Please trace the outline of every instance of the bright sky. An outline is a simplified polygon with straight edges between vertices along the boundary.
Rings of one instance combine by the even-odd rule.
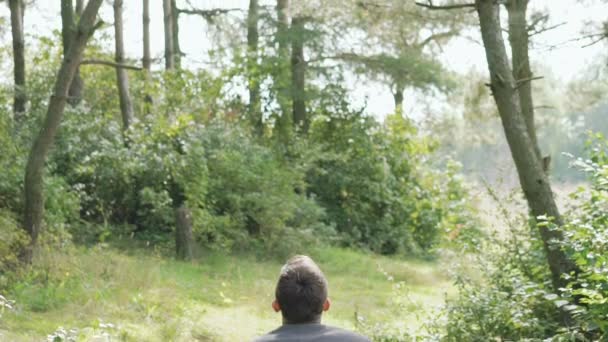
[[[580,73],[604,51],[604,57],[608,48],[602,43],[582,49],[583,42],[571,42],[578,37],[588,21],[599,22],[608,19],[608,4],[593,4],[593,0],[586,1],[582,4],[571,0],[531,0],[532,8],[548,10],[553,24],[564,23],[564,25],[534,38],[535,47],[531,52],[532,61],[542,63],[550,68],[559,79],[568,80]],[[456,40],[447,47],[441,57],[447,67],[459,72],[465,72],[474,68],[482,71],[486,70],[485,57],[477,32],[472,32],[469,39],[461,38]],[[210,47],[206,32],[207,24],[198,16],[183,16],[180,22],[180,44],[190,61],[203,61]],[[61,27],[59,0],[37,0],[35,7],[27,10],[25,20],[26,32],[44,33]],[[127,55],[134,59],[141,58],[142,44],[142,27],[141,8],[142,0],[127,0],[125,4],[125,38]],[[354,94],[355,98],[368,98],[368,108],[375,116],[382,117],[393,111],[393,99],[388,90],[376,84],[358,84]],[[163,48],[162,0],[151,0],[151,44],[153,56],[161,57]],[[247,8],[249,0],[191,0],[192,4],[204,9],[217,8]],[[102,16],[106,22],[112,23],[112,9],[107,0],[102,9]],[[0,16],[7,17],[9,12],[6,6],[0,6]],[[275,0],[262,0],[260,4],[273,5]],[[406,112],[413,107],[406,99]],[[184,3],[178,0],[178,4]]]

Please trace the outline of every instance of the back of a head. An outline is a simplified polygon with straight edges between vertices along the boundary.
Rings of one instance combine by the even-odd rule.
[[[319,320],[322,313],[324,304],[327,299],[327,282],[325,277],[322,272],[312,259],[306,256],[295,256],[287,261],[283,267],[276,288],[276,299],[279,303],[284,320],[290,324],[315,322]]]

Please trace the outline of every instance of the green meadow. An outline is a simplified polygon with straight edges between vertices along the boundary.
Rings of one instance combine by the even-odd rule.
[[[181,262],[145,252],[126,253],[107,247],[98,247],[87,250],[81,249],[70,254],[48,253],[42,256],[37,273],[19,282],[7,296],[16,301],[17,310],[4,310],[0,323],[0,340],[23,341],[41,341],[54,333],[61,334],[62,330],[77,341],[101,340],[140,341],[247,341],[279,325],[281,318],[270,307],[274,294],[274,287],[282,261],[247,254],[227,255],[217,252],[209,252],[192,262]],[[389,324],[407,330],[417,330],[424,317],[423,307],[441,304],[450,285],[445,273],[436,262],[390,258],[349,250],[325,247],[309,253],[318,262],[328,277],[332,307],[324,319],[325,323],[351,329],[363,329],[362,325]]]

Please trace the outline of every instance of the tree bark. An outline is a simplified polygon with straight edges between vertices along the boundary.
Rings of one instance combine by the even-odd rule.
[[[69,48],[63,59],[61,66],[58,72],[52,96],[51,96],[44,122],[30,152],[26,167],[24,189],[25,200],[24,221],[24,228],[30,236],[30,242],[20,255],[20,259],[26,263],[31,263],[34,249],[36,245],[42,222],[44,210],[43,181],[43,175],[47,154],[53,144],[55,136],[63,115],[70,85],[80,62],[85,46],[95,27],[95,19],[103,0],[90,0],[85,8],[79,21],[78,28],[74,33],[69,44]]]
[[[512,55],[512,71],[517,84],[519,97],[521,108],[526,124],[527,129],[538,159],[541,160],[541,152],[538,144],[534,116],[534,104],[532,94],[532,83],[531,79],[533,75],[531,70],[529,58],[529,37],[526,17],[529,0],[510,0],[506,6],[508,12],[509,32],[509,37]],[[528,80],[518,82],[518,80]]]
[[[275,39],[278,44],[278,63],[276,73],[274,79],[274,86],[276,90],[277,98],[281,112],[281,116],[276,121],[276,127],[278,131],[278,135],[281,140],[285,142],[290,141],[292,122],[293,124],[292,110],[290,107],[289,90],[291,87],[291,82],[289,74],[289,65],[290,61],[289,50],[289,24],[290,20],[289,15],[289,0],[277,0],[277,4],[276,8],[277,14],[277,26]]]
[[[27,99],[26,86],[25,48],[24,39],[24,29],[23,25],[24,9],[23,0],[9,0],[9,4],[11,20],[12,42],[13,49],[14,73],[14,96],[13,109],[15,121],[21,121],[25,115]]]
[[[117,85],[119,92],[119,98],[121,113],[123,124],[123,130],[128,130],[133,122],[133,106],[129,91],[129,81],[127,71],[123,68],[116,68]],[[115,61],[119,64],[124,64],[124,49],[123,26],[123,0],[114,0],[114,18],[115,40]]]
[[[262,136],[264,132],[264,127],[262,115],[260,93],[260,84],[258,76],[258,56],[259,34],[258,28],[259,14],[259,5],[258,0],[250,0],[247,21],[247,33],[248,55],[248,77],[249,99],[248,113],[255,132],[258,136]]]
[[[172,10],[172,0],[163,0],[164,27],[165,58],[165,70],[171,70],[175,68],[174,44],[173,39],[173,25],[172,21],[173,17]]]
[[[179,40],[179,12],[176,4],[176,0],[171,0],[171,14],[172,36],[174,60],[174,64],[175,68],[180,69],[181,67],[181,61],[182,53]]]
[[[149,93],[149,89],[151,85],[151,57],[150,34],[150,7],[149,0],[143,0],[143,56],[142,61],[144,72],[144,80],[145,84],[144,89],[144,110],[145,114],[150,114],[153,102],[151,94]]]
[[[520,183],[532,215],[536,218],[544,215],[553,218],[554,222],[558,227],[564,224],[555,202],[549,182],[536,152],[523,115],[517,89],[517,85],[510,68],[501,28],[499,12],[499,5],[493,0],[476,0],[476,6],[479,16],[480,25],[491,81],[491,89],[500,115],[504,130],[519,177]],[[575,265],[559,247],[553,245],[553,241],[563,241],[562,230],[539,226],[540,234],[543,241],[555,290],[565,286],[567,282],[560,276],[565,273],[576,273],[577,269]]]
[[[77,15],[80,16],[81,16],[84,9],[84,0],[76,0],[76,5],[75,10]]]
[[[193,260],[193,251],[194,241],[192,231],[192,213],[184,204],[175,210],[176,220],[176,255],[179,260]]]
[[[74,8],[72,0],[61,0],[62,37],[63,52],[64,58],[69,49],[70,42],[75,30],[76,24],[76,14],[81,14],[77,11],[82,9],[82,3],[77,3],[76,12]],[[68,94],[68,103],[73,106],[79,104],[82,99],[82,95],[84,83],[80,75],[79,67],[73,78]]]
[[[291,30],[291,51],[292,49],[291,60],[292,90],[293,121],[295,127],[305,134],[308,130],[308,121],[306,109],[306,92],[305,85],[306,63],[304,56],[304,43],[305,39],[304,24],[304,18],[296,17],[292,19]]]

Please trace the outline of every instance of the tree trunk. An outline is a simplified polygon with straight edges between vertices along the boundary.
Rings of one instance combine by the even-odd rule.
[[[181,61],[182,53],[179,40],[179,14],[176,3],[176,0],[171,0],[171,15],[172,35],[174,62],[174,67],[180,70],[181,66]]]
[[[174,44],[173,39],[173,25],[172,21],[173,17],[172,12],[172,0],[163,0],[164,27],[165,58],[165,70],[171,70],[175,68]]]
[[[82,3],[77,3],[77,8],[75,13],[72,0],[61,0],[62,37],[63,53],[64,59],[69,49],[69,45],[73,34],[75,34],[76,20],[75,14],[79,14],[78,9],[82,10]],[[82,92],[84,85],[84,83],[80,75],[79,69],[78,67],[70,85],[67,102],[73,106],[78,104],[82,99]]]
[[[529,58],[529,38],[526,15],[529,0],[510,0],[507,5],[509,26],[509,37],[512,55],[512,71],[517,84],[521,110],[525,120],[527,129],[539,161],[541,160],[541,154],[537,139],[534,115],[534,104],[532,94],[532,83],[531,79],[533,75],[531,70]]]
[[[262,115],[260,93],[260,84],[258,76],[258,56],[259,34],[258,28],[259,14],[259,7],[258,0],[250,0],[247,20],[248,68],[248,76],[249,100],[248,113],[255,132],[258,136],[262,136],[264,132],[264,127]]]
[[[142,61],[144,74],[144,80],[145,84],[144,89],[144,114],[150,114],[153,101],[149,91],[151,84],[151,57],[150,34],[150,9],[149,0],[143,0],[143,57]]]
[[[26,84],[25,54],[23,18],[24,16],[24,7],[23,0],[9,0],[9,3],[11,22],[14,69],[14,96],[13,109],[15,121],[21,121],[25,115],[26,105],[27,101]]]
[[[128,130],[132,123],[134,114],[133,113],[133,106],[129,91],[129,81],[127,71],[123,68],[115,68],[119,93],[119,98],[121,113],[123,124],[123,130]],[[123,26],[123,0],[114,0],[114,18],[115,40],[115,61],[119,64],[124,64],[124,49]]]
[[[522,113],[516,82],[510,68],[500,24],[499,5],[493,0],[476,0],[476,5],[479,16],[481,31],[491,78],[491,88],[502,122],[504,130],[519,177],[520,183],[532,215],[536,218],[545,215],[553,218],[557,226],[562,226],[563,222],[555,202],[548,178],[543,169],[528,131],[525,119]],[[553,245],[553,241],[563,241],[562,231],[558,229],[548,229],[548,227],[539,227],[552,277],[552,282],[555,290],[565,286],[567,282],[560,276],[565,273],[578,272],[576,267],[562,250]]]
[[[290,36],[291,38],[291,47],[292,51],[291,60],[292,90],[293,119],[295,127],[305,134],[308,130],[308,121],[306,109],[306,94],[305,85],[306,63],[304,56],[304,43],[305,39],[304,24],[304,19],[296,16],[292,21]]]
[[[73,34],[69,44],[69,48],[63,59],[61,66],[58,72],[53,94],[50,99],[45,119],[41,129],[32,147],[26,167],[24,189],[25,200],[24,221],[24,228],[30,236],[30,243],[22,252],[20,256],[22,261],[26,263],[31,263],[34,249],[36,245],[42,222],[44,210],[43,181],[43,173],[48,152],[52,145],[58,128],[62,118],[70,85],[80,62],[86,44],[94,29],[96,17],[103,0],[90,0],[87,5],[79,21],[78,28]]]
[[[75,9],[76,13],[79,17],[81,16],[84,9],[84,0],[76,0],[76,5]]]
[[[179,260],[193,260],[193,251],[194,241],[192,231],[192,213],[184,204],[175,210],[176,220],[176,255]]]
[[[292,122],[293,122],[292,111],[290,107],[289,90],[291,87],[291,82],[289,74],[289,65],[290,61],[289,52],[289,0],[277,0],[277,27],[275,40],[278,42],[278,64],[274,80],[274,86],[276,90],[277,98],[281,112],[281,116],[276,121],[276,128],[280,139],[285,142],[290,141]]]
[[[401,87],[397,85],[394,90],[393,95],[394,99],[395,111],[396,114],[401,115],[403,114],[403,106],[404,96],[403,87]]]
[[[80,68],[78,68],[75,74],[71,86],[70,84],[69,96],[68,100],[71,105],[75,105],[79,104],[82,100],[84,89],[84,81],[81,76],[80,72]],[[84,9],[84,0],[76,0],[75,12],[79,19],[80,15],[81,16]]]

